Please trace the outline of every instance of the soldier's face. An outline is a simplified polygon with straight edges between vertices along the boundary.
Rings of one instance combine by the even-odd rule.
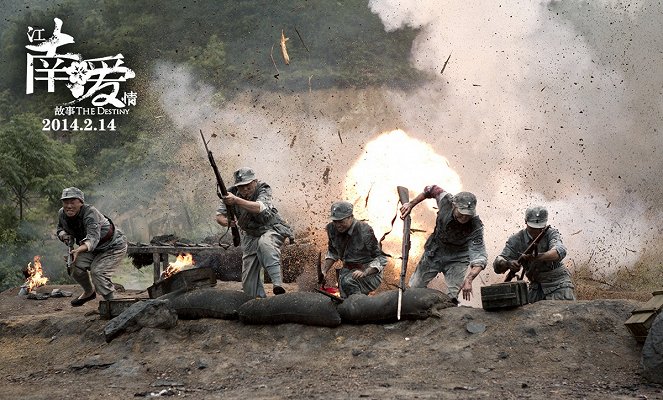
[[[527,225],[526,228],[527,231],[532,238],[535,238],[542,232],[543,228],[533,228]]]
[[[248,199],[249,198],[253,195],[256,190],[257,186],[257,182],[258,181],[254,180],[253,181],[245,185],[237,186],[239,196],[244,199]]]
[[[64,212],[67,216],[68,217],[72,217],[78,214],[78,213],[83,205],[83,203],[80,199],[76,198],[72,199],[66,199],[62,200],[63,208]]]
[[[350,216],[340,220],[336,220],[332,221],[332,222],[334,226],[337,230],[338,232],[343,233],[347,232],[351,226],[353,222],[353,216]]]
[[[472,217],[473,216],[463,214],[461,213],[460,212],[456,206],[454,206],[453,211],[453,215],[454,217],[459,223],[464,224],[470,221]]]

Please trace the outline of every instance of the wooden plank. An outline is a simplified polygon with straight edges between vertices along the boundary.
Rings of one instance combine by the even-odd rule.
[[[161,273],[160,268],[160,253],[154,251],[153,256],[154,269],[153,274],[153,282],[157,282],[160,278]]]

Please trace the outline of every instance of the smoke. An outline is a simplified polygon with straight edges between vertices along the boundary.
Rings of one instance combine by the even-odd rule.
[[[331,202],[345,198],[348,173],[366,157],[367,144],[398,128],[408,135],[430,146],[460,177],[463,190],[472,191],[479,197],[478,210],[484,222],[489,261],[500,252],[508,236],[524,226],[524,210],[533,203],[548,206],[551,224],[561,232],[568,249],[567,263],[572,267],[583,265],[609,273],[638,261],[649,246],[660,246],[660,232],[655,223],[660,218],[663,187],[654,173],[663,166],[660,140],[662,75],[651,58],[662,49],[661,33],[652,29],[661,15],[661,6],[627,7],[615,2],[521,2],[513,0],[475,4],[460,1],[424,2],[385,0],[368,2],[371,10],[381,18],[387,31],[410,27],[420,29],[409,54],[404,54],[415,68],[429,72],[432,78],[424,85],[404,91],[386,88],[323,90],[304,92],[279,93],[248,90],[223,99],[184,68],[163,63],[156,69],[154,86],[161,94],[161,104],[184,137],[178,139],[185,178],[174,179],[168,190],[191,194],[184,198],[209,211],[210,220],[217,205],[212,177],[200,143],[199,128],[211,139],[209,145],[226,180],[240,166],[254,167],[260,179],[272,185],[276,206],[300,235],[309,234],[324,248],[324,230]],[[433,214],[413,214],[415,226],[432,231]],[[409,171],[418,179],[429,177],[433,185],[435,174],[422,169]],[[416,164],[418,154],[404,153],[398,162]],[[367,170],[368,182],[379,181],[381,174]],[[497,280],[489,271],[481,275],[484,282]]]
[[[465,189],[479,193],[481,214],[485,224],[490,255],[500,250],[508,234],[522,226],[526,207],[535,203],[548,206],[551,212],[550,222],[562,232],[572,262],[611,271],[639,260],[646,246],[654,244],[659,230],[654,223],[660,216],[660,197],[663,187],[653,172],[660,169],[661,82],[660,60],[653,63],[652,54],[660,54],[663,34],[651,28],[662,15],[662,7],[615,2],[517,2],[484,2],[475,5],[460,1],[422,2],[371,0],[368,7],[381,18],[387,31],[409,26],[421,29],[409,56],[414,67],[437,75],[437,81],[415,92],[398,94],[395,98],[408,123],[406,130],[436,144],[438,149],[458,167]]]

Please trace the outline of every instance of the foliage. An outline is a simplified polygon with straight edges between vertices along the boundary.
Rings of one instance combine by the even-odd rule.
[[[46,198],[53,203],[57,203],[61,189],[77,169],[73,162],[73,147],[54,140],[42,131],[39,118],[32,114],[17,114],[7,123],[0,125],[0,185],[10,194],[18,211],[18,219],[23,221],[25,208],[33,197]]]

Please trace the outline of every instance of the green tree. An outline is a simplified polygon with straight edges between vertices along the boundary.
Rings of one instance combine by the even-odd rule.
[[[57,203],[59,191],[69,182],[69,177],[78,171],[74,163],[74,150],[73,146],[61,143],[49,137],[42,127],[39,118],[32,113],[15,114],[11,120],[0,125],[0,186],[10,197],[18,211],[18,220],[22,221],[31,199],[35,198],[48,200],[53,204]]]

